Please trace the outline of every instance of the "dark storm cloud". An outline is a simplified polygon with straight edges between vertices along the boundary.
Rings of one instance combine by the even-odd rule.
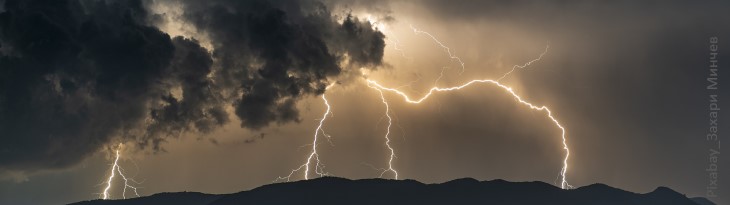
[[[108,3],[92,1],[53,1],[5,1],[5,13],[0,14],[0,38],[3,43],[3,54],[0,58],[0,131],[2,135],[0,169],[33,169],[62,167],[75,163],[109,141],[111,137],[126,129],[136,127],[148,112],[146,104],[164,93],[158,84],[174,55],[174,47],[168,35],[141,23],[147,14],[138,1]]]
[[[222,99],[217,86],[207,76],[211,71],[213,62],[208,51],[199,45],[197,41],[180,37],[176,37],[171,41],[175,47],[175,55],[171,60],[171,64],[165,71],[169,86],[180,85],[181,96],[177,98],[171,93],[163,94],[160,98],[161,103],[156,106],[152,106],[149,116],[153,123],[149,125],[142,143],[151,143],[157,150],[159,146],[160,135],[170,134],[174,136],[191,129],[203,132],[209,132],[229,121],[228,116],[223,106]]]
[[[311,94],[321,94],[329,83],[328,78],[342,74],[346,68],[372,67],[380,65],[383,55],[384,42],[382,33],[373,30],[369,24],[345,14],[341,25],[324,5],[307,1],[188,1],[184,3],[184,18],[192,23],[200,30],[210,36],[215,51],[213,55],[218,59],[221,69],[216,77],[222,86],[234,89],[235,112],[242,122],[241,126],[256,129],[267,126],[272,122],[285,123],[299,120],[299,113],[295,107],[295,102],[303,96]],[[346,65],[339,64],[344,60]]]
[[[134,141],[142,148],[161,149],[160,143],[185,131],[209,132],[229,121],[225,106],[232,104],[244,127],[259,129],[273,122],[283,123],[297,121],[299,113],[294,104],[304,96],[321,94],[332,78],[347,72],[347,68],[371,67],[380,65],[384,46],[382,33],[371,29],[370,25],[348,16],[338,20],[320,3],[294,1],[185,1],[185,15],[200,31],[209,35],[214,47],[212,51],[205,49],[194,39],[170,36],[147,23],[156,16],[149,13],[143,1],[49,0],[15,1],[1,1],[4,12],[0,13],[0,135],[0,170],[32,171],[70,166],[112,142]]]

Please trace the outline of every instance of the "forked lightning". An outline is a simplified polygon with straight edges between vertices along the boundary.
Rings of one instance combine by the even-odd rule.
[[[117,173],[121,177],[124,183],[122,194],[122,198],[126,200],[126,191],[128,188],[134,191],[135,196],[140,197],[137,191],[137,187],[132,186],[129,182],[131,181],[138,184],[134,179],[128,178],[124,175],[123,170],[119,164],[119,160],[121,156],[120,151],[123,145],[120,143],[115,151],[115,159],[110,170],[110,174],[106,182],[106,186],[101,194],[101,198],[106,200],[111,198],[110,190],[113,185],[113,181]]]
[[[325,95],[326,94],[322,94],[323,101],[326,106],[326,110],[319,122],[318,126],[315,130],[315,132],[311,146],[311,150],[304,164],[301,165],[297,168],[292,170],[288,176],[284,177],[278,177],[276,181],[283,180],[290,181],[293,175],[304,168],[303,177],[305,180],[309,180],[310,165],[314,159],[314,172],[321,177],[329,174],[324,171],[324,164],[320,161],[318,152],[317,151],[317,147],[320,133],[329,139],[331,137],[325,133],[322,127],[328,116],[332,115],[330,105]],[[332,85],[327,86],[325,90],[327,90],[335,84],[330,84]]]
[[[512,88],[502,84],[497,81],[489,79],[477,80],[473,80],[458,86],[442,88],[440,87],[432,87],[425,95],[418,99],[413,99],[408,95],[401,91],[393,88],[389,88],[381,85],[375,81],[367,79],[368,86],[376,88],[381,92],[384,90],[394,93],[403,97],[406,102],[414,104],[418,104],[429,98],[434,92],[445,92],[459,90],[474,84],[486,83],[498,86],[506,91],[520,103],[527,106],[532,109],[546,112],[548,117],[550,118],[561,131],[561,134],[563,149],[567,152],[563,160],[563,166],[560,172],[561,182],[561,188],[565,189],[573,187],[567,182],[567,176],[568,164],[567,162],[570,155],[570,152],[565,135],[566,132],[564,127],[559,122],[552,114],[551,110],[545,106],[536,106],[524,100],[514,92]]]
[[[388,125],[386,130],[385,139],[385,144],[388,149],[390,152],[388,163],[388,168],[383,170],[380,175],[382,179],[383,175],[389,172],[392,172],[394,176],[393,177],[394,179],[398,179],[398,173],[393,167],[393,161],[396,155],[395,156],[395,151],[392,147],[391,148],[389,134],[390,136],[390,130],[393,123],[392,124],[392,119],[390,115],[390,108],[388,103],[385,98],[384,94],[382,90],[369,84],[367,85],[372,88],[377,90],[379,92],[382,102],[384,105],[386,109],[385,110],[385,116],[387,117],[388,121]]]
[[[551,110],[546,106],[536,106],[524,100],[514,92],[512,88],[499,82],[507,77],[517,69],[523,69],[535,62],[539,61],[549,50],[549,43],[543,52],[536,58],[522,65],[514,65],[511,69],[496,80],[488,79],[482,79],[472,80],[459,86],[442,88],[434,86],[425,94],[421,98],[414,100],[407,94],[397,88],[385,87],[373,80],[367,79],[367,85],[372,88],[377,90],[380,94],[383,101],[386,105],[386,115],[390,110],[383,94],[383,90],[392,92],[403,97],[406,102],[414,104],[419,104],[431,96],[435,92],[445,92],[459,90],[474,84],[479,84],[486,83],[498,86],[508,92],[520,103],[527,106],[532,109],[540,111],[545,111],[549,117],[561,131],[561,135],[563,148],[566,152],[561,169],[559,173],[561,188],[568,189],[573,187],[567,182],[568,160],[570,155],[570,151],[567,142],[565,129],[553,115]],[[434,36],[427,32],[417,29],[411,25],[411,29],[417,34],[424,34],[426,35],[444,49],[452,60],[458,61],[462,68],[461,74],[464,72],[464,64],[459,57],[454,55],[449,47],[446,46]],[[392,152],[389,161],[389,170],[393,170],[392,165],[393,156],[395,156],[392,148],[388,146]],[[443,68],[441,74],[434,83],[435,85],[443,76]],[[386,132],[386,145],[389,140]]]

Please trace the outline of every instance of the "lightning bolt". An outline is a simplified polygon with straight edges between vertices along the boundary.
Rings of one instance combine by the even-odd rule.
[[[483,79],[473,80],[458,86],[442,88],[440,87],[433,87],[424,95],[420,98],[415,100],[405,93],[396,89],[383,86],[375,81],[368,79],[367,82],[368,86],[375,88],[382,93],[383,90],[391,92],[401,96],[406,102],[414,104],[419,104],[430,97],[430,96],[436,92],[445,92],[459,90],[474,84],[480,84],[485,83],[495,85],[506,91],[521,104],[525,105],[534,110],[545,111],[547,115],[561,131],[562,144],[566,154],[563,160],[563,166],[560,172],[561,181],[561,188],[565,189],[573,187],[567,183],[567,179],[568,161],[570,154],[570,152],[565,135],[567,131],[553,115],[551,110],[546,106],[537,106],[524,100],[510,87],[500,83],[498,81],[489,79]]]
[[[386,131],[385,137],[384,138],[386,139],[385,144],[388,149],[389,149],[390,153],[388,163],[388,168],[383,170],[380,175],[381,179],[386,172],[392,172],[394,175],[394,179],[398,179],[398,173],[393,167],[393,161],[396,156],[395,153],[394,149],[392,147],[391,148],[389,134],[390,136],[390,129],[392,125],[392,119],[390,115],[390,110],[389,105],[385,98],[383,91],[377,87],[371,86],[369,83],[368,86],[378,91],[380,95],[382,102],[386,108],[385,115],[387,117],[388,121],[388,125]]]
[[[536,62],[542,59],[543,56],[548,52],[549,46],[549,41],[544,51],[540,54],[538,58],[532,60],[522,65],[514,65],[510,71],[505,73],[505,74],[496,80],[496,81],[500,81],[508,76],[518,68],[521,69],[523,69],[535,62]]]
[[[320,161],[318,152],[317,151],[317,147],[320,134],[324,136],[329,140],[330,136],[325,133],[322,127],[328,116],[332,115],[331,111],[331,107],[324,93],[321,97],[326,106],[326,110],[319,122],[319,126],[315,129],[315,133],[311,145],[311,151],[308,156],[306,161],[301,165],[297,168],[292,170],[288,176],[284,177],[279,177],[274,181],[286,180],[287,182],[290,181],[294,174],[304,168],[303,177],[306,181],[309,179],[310,168],[310,164],[314,161],[314,172],[321,177],[329,174],[324,171],[324,164]],[[326,87],[325,91],[334,85],[334,83]]]
[[[402,57],[407,59],[412,60],[412,58],[408,57],[405,53],[405,51],[400,44],[401,44],[399,39],[392,34],[388,34],[387,36],[393,36],[394,40],[392,40],[388,37],[386,37],[386,39],[389,43],[393,44],[393,49],[397,51],[401,54]]]
[[[417,29],[412,25],[410,25],[410,27],[413,31],[414,33],[419,34],[423,34],[429,37],[442,48],[443,48],[445,52],[449,55],[449,58],[456,61],[460,64],[461,68],[460,74],[464,73],[465,68],[464,63],[459,57],[452,53],[451,49],[450,48],[446,46],[433,35],[425,31]]]
[[[123,170],[119,164],[119,160],[121,156],[120,151],[123,145],[120,143],[115,151],[116,156],[111,168],[109,177],[106,182],[106,186],[101,194],[101,198],[105,200],[111,198],[109,193],[112,186],[113,179],[116,177],[116,174],[119,174],[124,182],[124,186],[122,196],[122,198],[126,199],[126,190],[129,188],[133,190],[135,195],[139,198],[139,195],[137,191],[137,187],[135,187],[129,184],[129,181],[136,182],[134,183],[140,184],[131,178],[128,178],[124,175]]]
[[[506,91],[520,103],[527,106],[531,109],[546,112],[548,116],[561,131],[562,144],[566,154],[563,160],[563,165],[560,171],[559,176],[561,183],[561,188],[565,189],[573,187],[567,182],[568,160],[570,155],[570,151],[567,142],[565,129],[553,115],[551,110],[546,106],[537,106],[522,99],[522,97],[515,93],[512,88],[498,82],[507,77],[518,69],[523,69],[535,62],[539,61],[549,51],[549,42],[544,51],[540,54],[538,58],[529,61],[522,65],[514,65],[511,69],[496,80],[488,79],[481,79],[473,80],[459,86],[442,88],[437,86],[438,81],[443,77],[445,68],[442,69],[439,77],[434,82],[434,86],[425,94],[421,98],[414,100],[408,95],[397,88],[391,88],[383,86],[373,80],[367,79],[367,83],[368,87],[375,89],[380,93],[382,102],[386,105],[386,115],[389,120],[388,132],[386,134],[386,144],[391,152],[389,163],[389,169],[385,169],[381,174],[392,170],[397,176],[397,172],[392,167],[392,161],[395,155],[393,150],[389,143],[390,139],[388,137],[392,120],[389,115],[389,106],[383,94],[383,90],[392,92],[403,97],[406,102],[413,104],[418,104],[427,99],[435,92],[445,92],[459,90],[474,84],[488,83],[499,87]],[[438,40],[434,35],[416,28],[410,24],[411,29],[417,34],[424,34],[429,37],[442,48],[449,56],[453,60],[458,61],[462,69],[460,75],[464,72],[465,67],[463,61],[457,56],[452,53],[451,49]]]

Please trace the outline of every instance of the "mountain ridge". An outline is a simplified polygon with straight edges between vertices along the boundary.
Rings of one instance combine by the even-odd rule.
[[[667,187],[658,187],[651,192],[642,194],[626,191],[603,184],[593,184],[569,190],[565,190],[544,182],[537,181],[527,182],[511,182],[499,179],[487,181],[480,181],[470,178],[462,178],[440,183],[428,184],[413,180],[373,179],[360,179],[354,180],[336,177],[323,177],[317,179],[269,184],[245,191],[228,194],[209,194],[193,192],[159,193],[143,197],[119,200],[96,200],[76,202],[68,205],[163,205],[167,204],[186,205],[220,205],[243,204],[415,204],[524,204],[597,205],[630,204],[635,205],[715,205],[705,198],[690,198]]]

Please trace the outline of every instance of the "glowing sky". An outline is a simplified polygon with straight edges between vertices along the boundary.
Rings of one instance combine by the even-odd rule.
[[[127,174],[144,183],[137,185],[140,196],[161,192],[193,191],[211,193],[232,193],[270,183],[304,163],[310,151],[309,144],[326,108],[319,89],[335,81],[340,82],[325,91],[332,113],[322,127],[331,141],[318,144],[319,158],[330,175],[351,178],[377,178],[388,165],[389,152],[383,139],[388,123],[380,94],[367,86],[367,78],[391,87],[398,87],[413,96],[421,96],[436,83],[441,87],[456,86],[473,79],[497,79],[517,65],[521,65],[537,57],[550,47],[542,59],[500,81],[530,102],[547,106],[566,129],[571,150],[569,180],[574,187],[602,183],[635,192],[649,192],[659,186],[666,186],[691,196],[704,196],[707,182],[706,169],[709,143],[704,139],[707,127],[707,61],[709,36],[720,36],[720,48],[730,48],[730,15],[725,13],[730,6],[726,1],[652,1],[641,3],[630,1],[601,2],[485,1],[368,1],[351,0],[322,2],[338,20],[336,24],[326,21],[313,27],[334,31],[322,36],[322,42],[334,53],[346,53],[338,65],[311,63],[324,68],[320,73],[295,69],[287,74],[311,81],[302,84],[301,95],[285,96],[272,101],[278,105],[291,101],[300,116],[292,117],[281,111],[273,117],[249,110],[258,105],[241,99],[219,104],[228,119],[219,121],[215,117],[203,118],[212,122],[208,133],[190,129],[175,137],[161,137],[161,152],[148,146],[143,149],[126,148],[120,161]],[[420,104],[405,103],[400,95],[384,92],[394,121],[389,138],[398,156],[392,161],[400,179],[414,179],[424,182],[441,182],[469,176],[480,180],[541,181],[556,184],[564,155],[559,131],[545,113],[528,109],[499,87],[478,85],[455,92],[437,94]],[[97,143],[91,153],[79,153],[78,161],[49,157],[39,160],[28,154],[16,155],[10,145],[36,145],[2,134],[0,138],[0,153],[12,153],[0,158],[0,204],[56,204],[98,198],[114,158],[112,147],[118,143],[139,144],[132,138],[113,135],[84,143]],[[168,35],[195,38],[198,46],[189,46],[188,41],[172,41],[176,49],[185,46],[192,53],[211,50],[211,69],[225,73],[223,58],[245,56],[245,60],[229,58],[230,63],[247,62],[251,68],[265,67],[273,40],[238,49],[219,42],[232,42],[245,31],[229,28],[237,22],[213,22],[215,15],[194,18],[186,15],[203,14],[212,10],[186,10],[183,1],[143,1],[139,6],[148,13],[144,22]],[[385,45],[381,60],[368,49],[378,49],[348,42],[367,43],[378,34],[368,28],[352,39],[329,26],[341,24],[348,11],[357,19],[356,25],[365,25],[368,19],[379,23]],[[0,7],[0,65],[15,66],[10,59],[19,48],[13,42],[6,6]],[[291,11],[310,12],[319,5],[306,1],[293,6],[285,0],[277,0],[270,4],[287,13],[290,22],[315,22]],[[80,138],[60,142],[39,137],[34,139],[51,153]],[[432,34],[464,63],[464,68],[430,37],[414,32],[411,26]],[[2,110],[11,90],[23,90],[9,83],[2,83],[0,103]],[[0,121],[0,133],[18,133],[6,114]],[[165,92],[178,99],[185,88],[166,86]],[[241,7],[221,1],[215,8],[235,10]],[[730,202],[724,185],[717,203]],[[175,128],[161,126],[152,131],[164,135]],[[71,77],[74,72],[64,72],[45,79]],[[303,57],[292,60],[294,66],[306,65]],[[112,189],[112,198],[120,198],[121,188]],[[312,50],[294,50],[304,56],[314,55]],[[256,26],[248,26],[254,32],[245,38],[256,39]],[[721,52],[720,62],[730,62],[727,54]],[[260,122],[255,116],[271,117],[270,121]],[[218,105],[206,102],[202,107],[211,109]],[[721,122],[720,130],[729,130],[728,123]],[[328,66],[343,68],[336,75]],[[727,99],[727,92],[721,87],[722,99]],[[257,77],[239,75],[253,82]],[[221,77],[215,86],[225,87]],[[241,73],[230,72],[231,79]],[[0,0],[5,5],[16,1]],[[392,172],[382,177],[393,178]],[[723,166],[721,175],[728,173]]]

